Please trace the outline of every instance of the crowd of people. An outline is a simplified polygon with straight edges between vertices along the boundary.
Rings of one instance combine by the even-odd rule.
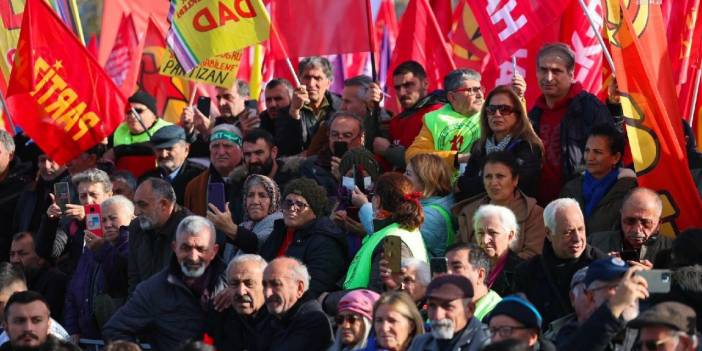
[[[248,86],[240,80],[231,89],[217,88],[217,112],[207,116],[193,105],[185,108],[177,125],[158,117],[155,98],[142,90],[131,96],[124,120],[109,139],[61,166],[23,134],[0,133],[0,260],[0,314],[3,332],[1,350],[73,350],[103,342],[107,350],[325,350],[699,350],[702,306],[702,229],[687,229],[673,238],[660,233],[664,222],[663,203],[656,192],[640,186],[626,159],[626,145],[616,93],[603,103],[574,80],[575,55],[566,45],[558,43],[541,47],[535,71],[541,96],[527,108],[525,79],[516,74],[511,84],[485,91],[479,72],[459,68],[444,77],[443,90],[431,91],[423,66],[408,60],[393,70],[392,84],[402,110],[394,115],[381,107],[385,94],[369,76],[347,78],[340,96],[331,92],[332,66],[324,57],[307,57],[299,63],[300,86],[294,87],[285,79],[274,79],[265,86],[265,111],[247,109]]]

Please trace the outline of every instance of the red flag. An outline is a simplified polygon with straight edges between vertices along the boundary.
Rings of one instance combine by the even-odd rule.
[[[122,18],[115,43],[105,64],[105,70],[115,83],[121,90],[125,96],[130,96],[135,90],[138,71],[137,63],[139,58],[138,53],[138,39],[134,27],[131,15],[127,15]]]
[[[109,136],[123,119],[126,99],[92,56],[43,0],[28,0],[8,90],[7,103],[15,122],[57,163],[64,164],[102,141]]]
[[[702,203],[689,171],[680,120],[671,67],[668,57],[660,5],[654,5],[648,2],[633,2],[627,7],[618,0],[607,0],[607,27],[619,88],[623,92],[621,100],[626,120],[627,133],[638,177],[639,185],[653,189],[659,193],[664,205],[661,232],[669,236],[690,227],[699,227],[702,221],[699,215],[702,211]]]
[[[465,0],[460,1],[453,16],[452,30],[449,36],[452,48],[453,59],[458,67],[463,67],[472,69],[481,73],[486,68],[489,58],[477,21],[473,15],[472,11]]]
[[[596,33],[592,28],[585,14],[578,1],[573,1],[563,14],[560,29],[560,41],[569,44],[575,53],[576,62],[574,75],[576,80],[582,84],[583,88],[593,94],[597,95],[600,91],[602,87],[602,77],[601,72],[604,59],[602,49],[597,40]],[[601,0],[585,0],[584,2],[593,18],[598,32],[602,32],[603,18],[604,13]]]
[[[494,0],[487,1],[483,0],[467,0],[478,23],[483,37],[495,61],[500,62],[507,61],[517,50],[525,48],[543,29],[548,27],[557,20],[569,4],[568,0],[554,1],[540,1]]]
[[[448,38],[448,35],[451,30],[452,20],[452,15],[451,0],[430,0],[430,4],[433,12],[441,31],[445,38]]]
[[[274,39],[271,34],[272,51],[276,58],[299,57],[369,51],[372,49],[371,41],[374,35],[368,31],[372,28],[368,0],[278,0],[271,3],[272,26],[279,35],[280,41]]]
[[[410,0],[399,25],[399,33],[392,56],[389,73],[393,71],[396,66],[405,61],[413,60],[419,63],[426,69],[429,86],[429,90],[440,88],[443,84],[443,78],[456,67],[452,58],[448,45],[442,34],[427,0]],[[397,103],[394,90],[391,90],[391,98],[386,103],[386,108],[399,110],[397,106],[391,106]],[[392,76],[388,75],[388,86],[392,86]]]

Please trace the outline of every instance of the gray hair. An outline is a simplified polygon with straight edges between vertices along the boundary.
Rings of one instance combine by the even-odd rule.
[[[429,265],[425,262],[417,258],[411,257],[401,259],[401,268],[414,268],[416,271],[416,279],[419,284],[423,286],[428,286],[431,281],[431,274]]]
[[[249,86],[247,82],[243,80],[237,79],[236,82],[237,94],[242,97],[249,97],[250,93],[250,91]]]
[[[481,81],[481,75],[476,71],[471,69],[461,68],[452,71],[445,76],[444,81],[444,89],[447,91],[452,91],[460,88],[463,82],[469,80]]]
[[[333,76],[331,64],[327,58],[319,56],[310,56],[312,57],[307,57],[301,60],[298,65],[298,73],[301,77],[305,70],[312,68],[321,68],[328,80],[332,80]]]
[[[560,198],[550,202],[546,207],[543,212],[544,225],[552,235],[556,233],[556,215],[558,211],[566,208],[573,207],[580,209],[579,203],[575,199],[571,198]]]
[[[157,200],[161,199],[165,199],[171,203],[176,203],[176,195],[174,190],[170,183],[162,179],[154,177],[150,177],[145,180],[142,184],[147,183],[152,187],[152,190],[155,195]]]
[[[290,268],[291,278],[296,281],[301,281],[303,284],[303,291],[305,292],[309,290],[309,287],[311,278],[307,268],[301,261],[297,259],[292,257],[285,256],[283,257],[279,257],[271,261],[268,265],[271,265],[278,261],[287,261],[291,263]]]
[[[216,232],[214,226],[211,221],[203,217],[195,215],[191,215],[184,218],[179,224],[176,230],[176,241],[180,240],[186,236],[197,236],[201,235],[204,231],[208,231],[210,235],[210,241],[209,239],[210,246],[214,245],[215,241]]]
[[[234,257],[229,263],[226,270],[227,274],[237,265],[242,263],[251,262],[256,263],[261,273],[263,272],[267,265],[267,262],[260,255],[252,254],[243,254]]]
[[[15,143],[12,137],[7,131],[0,129],[0,145],[1,143],[6,152],[10,153],[14,153],[15,149]]]
[[[621,208],[623,209],[626,207],[628,202],[633,196],[638,195],[642,195],[649,196],[654,203],[656,207],[657,217],[660,218],[662,214],[663,208],[663,204],[658,193],[653,190],[647,188],[641,187],[637,187],[632,189],[624,196]]]
[[[114,195],[107,199],[102,202],[101,206],[104,208],[116,205],[122,207],[122,209],[126,210],[129,214],[134,215],[134,205],[129,199],[122,195]]]
[[[293,89],[292,85],[287,79],[281,78],[277,78],[273,79],[267,83],[265,88],[266,90],[273,89],[279,86],[284,86],[286,89],[288,93],[289,97],[292,97]]]
[[[93,168],[79,173],[75,175],[71,178],[72,183],[77,187],[82,183],[92,183],[90,184],[98,183],[102,184],[105,192],[112,192],[112,183],[107,173],[101,170]]]
[[[499,219],[503,229],[507,231],[513,231],[515,235],[510,243],[510,248],[514,249],[513,245],[517,243],[519,235],[519,225],[515,215],[509,208],[502,206],[487,204],[479,207],[477,211],[474,213],[472,221],[474,232],[477,232],[480,222],[487,218],[495,216]]]
[[[446,254],[452,252],[464,250],[468,250],[468,262],[474,269],[478,269],[482,268],[486,271],[485,276],[483,283],[486,284],[492,267],[491,259],[483,249],[475,243],[470,242],[470,243],[458,242],[449,246],[446,250]]]
[[[373,83],[372,78],[365,75],[361,75],[354,77],[344,80],[344,87],[359,87],[358,98],[366,101],[369,97],[370,84]]]
[[[135,191],[137,187],[137,182],[134,176],[131,172],[124,170],[120,170],[122,171],[117,171],[113,172],[110,176],[110,180],[113,182],[116,181],[120,181],[120,180],[127,184],[132,191]]]

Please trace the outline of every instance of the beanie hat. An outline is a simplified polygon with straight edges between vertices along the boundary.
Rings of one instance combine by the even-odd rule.
[[[156,99],[152,95],[142,90],[140,90],[128,98],[128,102],[133,103],[138,103],[142,104],[148,108],[154,115],[158,116],[156,105]]]
[[[517,295],[512,295],[503,298],[483,320],[484,324],[489,324],[490,321],[494,316],[503,315],[513,318],[526,327],[540,330],[542,325],[542,317],[534,305],[525,299]]]
[[[280,193],[279,188],[276,182],[265,176],[256,174],[253,174],[247,177],[243,185],[243,200],[244,217],[248,219],[248,213],[246,213],[246,194],[248,194],[250,188],[254,185],[260,184],[264,188],[270,199],[270,204],[268,214],[272,214],[278,210],[280,202]]]
[[[319,185],[314,180],[304,177],[298,178],[291,181],[286,185],[282,199],[287,198],[287,195],[292,193],[301,196],[306,200],[317,217],[322,217],[328,215],[328,205],[327,192],[325,188]]]
[[[339,165],[339,173],[344,177],[355,164],[357,168],[361,165],[374,182],[377,179],[381,172],[380,167],[375,159],[375,155],[364,148],[360,148],[347,151],[342,158]]]
[[[358,289],[350,292],[343,296],[343,297],[338,304],[338,313],[348,311],[359,314],[372,321],[373,307],[376,301],[380,298],[379,294],[370,290],[362,289]]]

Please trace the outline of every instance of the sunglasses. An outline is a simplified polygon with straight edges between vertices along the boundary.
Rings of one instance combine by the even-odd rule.
[[[506,105],[487,105],[486,104],[485,109],[488,115],[495,115],[497,111],[499,111],[501,115],[506,115],[510,114],[514,112],[514,108],[512,106]]]
[[[126,111],[125,110],[125,115],[130,116],[132,116],[133,111],[140,115],[145,111],[147,110],[143,108],[132,108],[134,109],[130,109]]]
[[[357,315],[351,314],[348,314],[344,315],[337,315],[335,318],[335,322],[337,326],[343,325],[347,320],[350,324],[353,324],[361,320],[362,317]]]
[[[646,229],[652,229],[654,225],[654,220],[652,219],[643,218],[639,217],[624,217],[623,220],[624,224],[628,226],[633,226],[639,223]]]
[[[293,207],[297,209],[298,210],[302,211],[309,207],[309,205],[303,202],[287,199],[283,201],[281,208],[286,211],[290,211],[294,208]]]

